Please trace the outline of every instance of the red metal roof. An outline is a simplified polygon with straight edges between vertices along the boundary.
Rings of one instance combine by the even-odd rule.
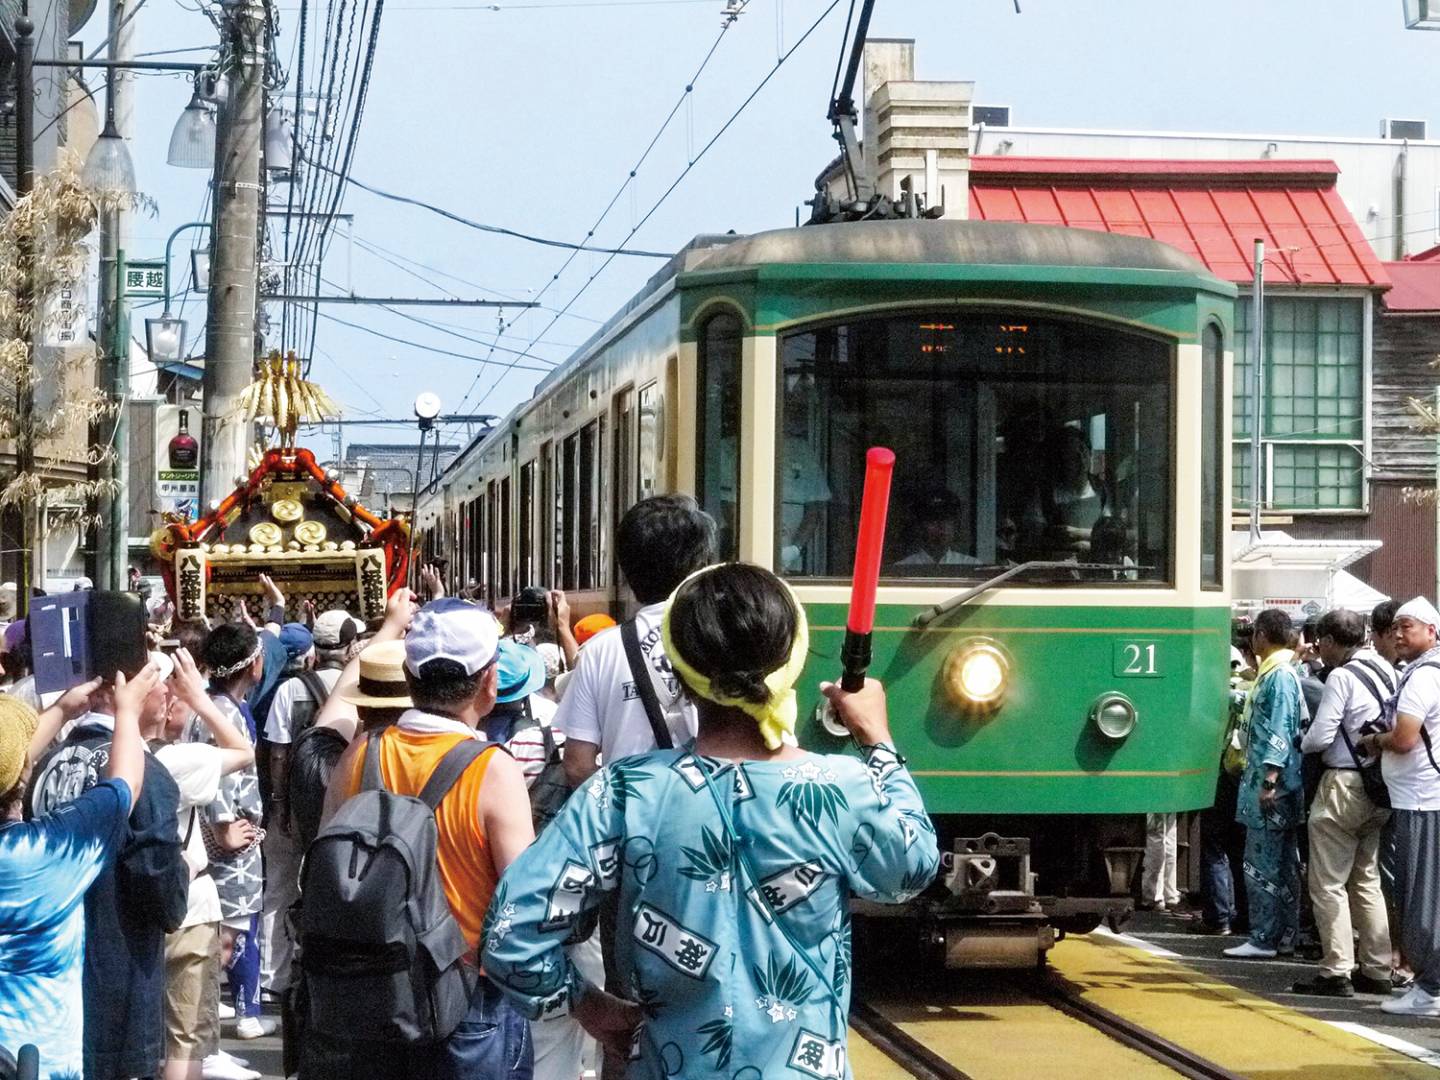
[[[1266,241],[1266,283],[1388,287],[1389,277],[1334,188],[1339,166],[1324,160],[1253,161],[1091,159],[979,156],[971,159],[970,208],[971,218],[1051,224],[1143,236],[1166,242],[1202,260],[1215,275],[1241,285],[1251,282],[1254,238]]]
[[[1388,262],[1384,265],[1394,286],[1383,297],[1384,309],[1388,312],[1440,313],[1440,261],[1430,252],[1400,262]]]

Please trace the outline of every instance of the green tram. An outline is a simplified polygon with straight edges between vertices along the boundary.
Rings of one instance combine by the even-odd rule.
[[[694,240],[520,406],[459,456],[423,495],[416,524],[423,558],[443,558],[452,585],[480,584],[496,606],[527,583],[566,589],[577,611],[628,609],[610,541],[619,515],[640,496],[690,491],[719,520],[723,555],[769,566],[789,579],[810,614],[813,658],[802,691],[802,745],[843,749],[815,711],[818,681],[838,676],[866,448],[886,444],[897,456],[871,672],[888,685],[893,729],[933,813],[946,856],[941,877],[908,913],[950,965],[1023,965],[1040,961],[1058,932],[1083,932],[1129,911],[1128,888],[1148,812],[1189,811],[1212,802],[1226,707],[1228,663],[1229,365],[1234,288],[1176,249],[1144,238],[1012,223],[898,220],[827,225]]]

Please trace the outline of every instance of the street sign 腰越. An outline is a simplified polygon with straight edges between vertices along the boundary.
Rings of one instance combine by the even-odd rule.
[[[165,265],[163,260],[135,260],[124,263],[122,294],[128,298],[137,298],[148,297],[159,298],[163,296],[165,283]]]

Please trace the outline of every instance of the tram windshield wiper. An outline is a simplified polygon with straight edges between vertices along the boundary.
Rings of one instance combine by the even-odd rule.
[[[912,628],[923,629],[937,619],[962,606],[974,598],[1020,575],[1037,570],[1120,571],[1132,572],[1140,568],[1132,564],[1083,563],[1067,560],[1032,560],[1012,566],[979,584],[963,591],[939,604],[934,605],[917,614],[912,621]]]

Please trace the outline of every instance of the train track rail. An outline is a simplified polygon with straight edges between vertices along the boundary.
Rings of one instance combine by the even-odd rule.
[[[1052,977],[1037,983],[1027,981],[1018,985],[1025,994],[1078,1021],[1189,1080],[1246,1080],[1242,1076],[1152,1032],[1140,1025],[1086,1000],[1073,986],[1063,980]],[[921,1080],[975,1080],[970,1074],[937,1053],[875,1007],[862,1002],[853,1002],[850,1019],[852,1028],[888,1056]]]
[[[874,1007],[864,1003],[851,1001],[850,1026],[884,1053],[921,1080],[974,1080],[968,1074],[948,1062]]]
[[[1073,986],[1059,978],[1051,977],[1037,990],[1037,996],[1065,1014],[1080,1021],[1191,1080],[1246,1080],[1242,1076],[1150,1031],[1136,1023],[1086,1000]]]

